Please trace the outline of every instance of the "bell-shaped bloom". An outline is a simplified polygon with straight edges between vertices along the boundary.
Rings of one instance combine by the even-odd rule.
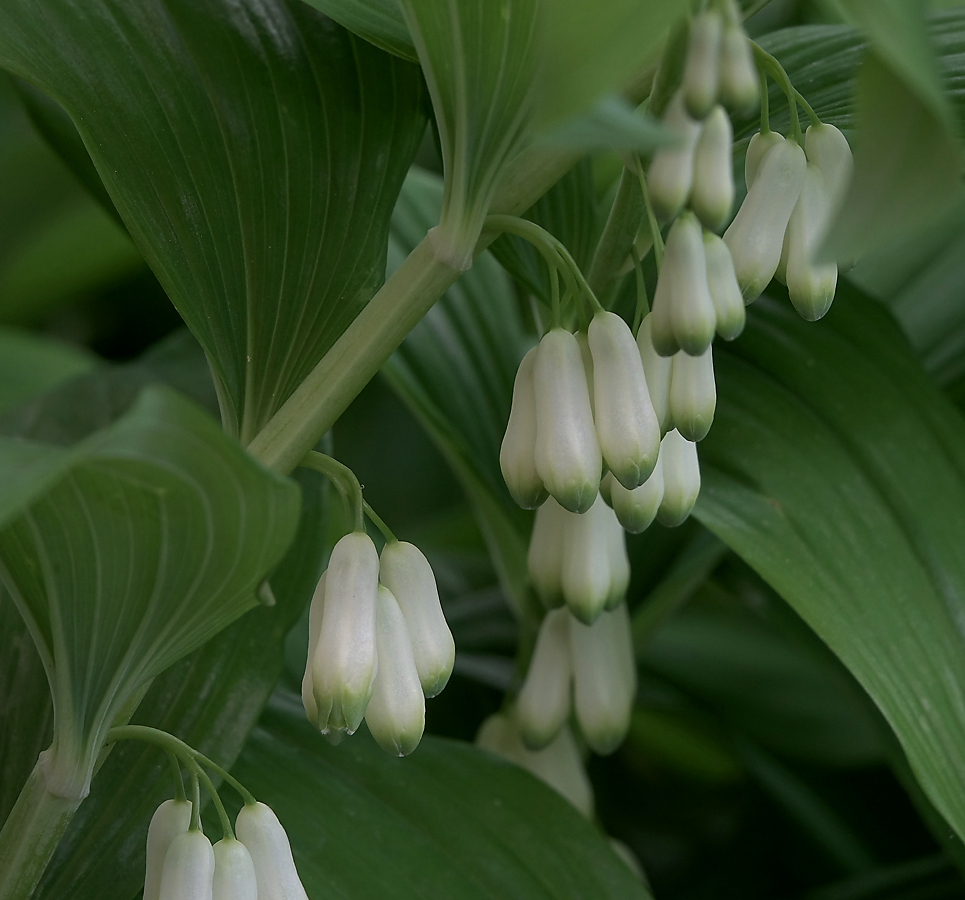
[[[614,562],[626,554],[623,532],[612,511],[599,496],[592,508],[585,514],[567,516],[564,525],[561,587],[564,600],[573,615],[587,623],[594,621],[613,598],[615,593],[620,594],[626,589],[622,567],[615,570]]]
[[[785,139],[780,133],[773,131],[759,132],[752,136],[746,151],[744,169],[746,188],[750,189],[755,180],[762,161],[767,152],[777,145],[784,143]]]
[[[549,498],[537,511],[530,541],[527,558],[527,569],[530,580],[537,594],[547,607],[552,608],[563,605],[562,577],[565,537],[570,514],[559,505],[553,498]]]
[[[721,238],[709,232],[705,232],[703,236],[708,286],[716,317],[716,333],[725,340],[734,340],[743,330],[746,318],[745,307],[729,250]]]
[[[410,633],[403,613],[394,595],[383,585],[379,585],[376,609],[378,664],[372,694],[365,713],[365,720],[374,738],[385,751],[399,757],[407,755],[417,747],[423,734],[425,722],[425,700],[413,654]]]
[[[620,525],[623,529],[632,534],[643,533],[654,520],[663,497],[663,482],[661,458],[659,456],[657,463],[647,482],[631,491],[626,490],[622,485],[615,484],[611,493],[611,505]]]
[[[832,261],[816,263],[815,258],[827,233],[830,216],[830,199],[823,175],[816,165],[809,162],[800,196],[789,221],[785,239],[786,257],[785,280],[791,302],[802,317],[809,321],[815,321],[824,316],[832,303],[837,281],[837,265]]]
[[[324,594],[327,571],[323,573],[316,587],[309,608],[309,621],[308,625],[309,639],[306,667],[301,686],[301,694],[306,716],[311,724],[319,728],[317,707],[314,696],[313,677],[313,662],[321,630],[324,605]]]
[[[549,611],[541,623],[529,668],[517,699],[517,720],[522,738],[529,749],[541,750],[554,739],[568,719],[571,707],[572,681],[568,627],[570,616],[565,608]]]
[[[517,764],[550,786],[586,816],[592,816],[594,803],[592,787],[587,776],[580,753],[569,727],[565,725],[549,745],[538,751],[528,749],[522,739],[511,712],[493,714],[482,723],[476,738],[477,745]]]
[[[795,141],[783,141],[770,149],[764,156],[751,186],[734,220],[728,228],[723,238],[729,249],[745,303],[751,302],[758,297],[773,277],[780,261],[785,231],[792,212],[802,189],[806,170],[805,152]]]
[[[265,804],[257,802],[253,804],[246,804],[238,814],[235,830],[238,838],[248,850],[255,870],[259,900],[309,900],[297,873],[287,834],[272,810]]]
[[[665,436],[662,443],[660,456],[664,483],[664,494],[657,515],[658,521],[665,526],[672,527],[682,524],[689,516],[698,497],[700,488],[700,475],[696,444],[685,439],[675,429]]]
[[[708,285],[701,226],[695,215],[688,211],[681,214],[670,229],[654,296],[651,331],[652,343],[659,354],[669,357],[680,350],[693,355],[702,354],[712,341],[716,326],[716,316]]]
[[[716,404],[716,390],[711,346],[700,357],[694,357],[681,353],[674,356],[670,394],[670,409],[676,431],[688,441],[700,441],[708,434],[713,421]]]
[[[143,900],[158,900],[160,893],[161,875],[166,855],[174,838],[188,831],[191,817],[191,803],[185,800],[170,799],[162,803],[155,812],[149,826],[146,849],[146,867]]]
[[[670,220],[680,212],[690,195],[693,176],[694,154],[701,128],[700,123],[692,118],[686,110],[682,94],[678,91],[669,104],[663,118],[664,127],[675,139],[674,143],[661,147],[655,152],[647,173],[647,186],[652,206],[656,214],[664,220]]]
[[[501,471],[510,493],[517,504],[526,509],[536,509],[545,499],[547,494],[536,469],[535,456],[537,420],[534,381],[534,370],[537,350],[535,346],[525,354],[518,369],[514,385],[511,412],[501,446],[499,458]]]
[[[831,207],[832,214],[838,210],[845,197],[853,175],[854,164],[852,152],[847,140],[840,130],[831,124],[824,123],[808,127],[805,136],[805,149],[808,161],[816,166],[823,176]]]
[[[201,830],[189,830],[175,836],[171,842],[164,859],[159,888],[159,900],[212,900],[215,861],[211,843]]]
[[[433,697],[440,693],[448,682],[454,664],[455,652],[454,641],[443,612],[435,579],[429,562],[419,549],[411,543],[399,541],[387,541],[380,557],[380,580],[393,594],[405,617],[412,643],[412,650],[421,685],[426,697]]]
[[[253,862],[249,851],[240,841],[230,838],[225,838],[213,845],[214,861],[213,893],[212,900],[258,900],[257,878]]]
[[[741,24],[741,13],[738,4],[730,0],[725,6],[724,24],[721,38],[719,64],[719,93],[723,102],[733,110],[745,112],[751,110],[758,101],[760,88],[758,72],[754,63],[750,42]]]
[[[575,336],[560,327],[547,332],[539,344],[534,373],[537,420],[536,469],[547,490],[564,508],[580,514],[589,509],[597,496],[602,469],[602,457],[594,425],[584,367],[579,344]]]
[[[672,426],[669,414],[669,391],[672,357],[659,355],[654,347],[652,339],[652,329],[653,317],[652,313],[644,317],[637,334],[637,343],[654,412],[659,424],[661,436],[667,432]]]
[[[371,693],[376,664],[375,608],[379,574],[379,557],[371,538],[365,532],[353,532],[340,539],[332,552],[326,576],[321,628],[312,663],[313,685],[319,728],[325,735],[332,731],[354,733],[361,722]]]
[[[716,104],[705,120],[695,149],[693,182],[690,198],[690,206],[706,228],[716,231],[723,227],[730,215],[735,193],[732,156],[733,132],[730,119],[722,106]]]
[[[610,471],[619,482],[630,490],[647,479],[656,461],[660,439],[659,423],[653,408],[639,349],[628,326],[620,316],[611,312],[598,312],[589,325],[588,338],[592,359],[594,387],[594,415],[597,434],[603,457]]]
[[[580,729],[592,750],[603,755],[613,752],[622,741],[628,729],[636,690],[636,674],[629,623],[624,603],[612,611],[603,613],[593,625],[587,626],[573,619],[570,624],[571,654],[574,676],[574,704]]]
[[[696,16],[691,27],[682,80],[682,90],[688,112],[697,119],[702,119],[709,113],[717,98],[718,88],[720,48],[724,19],[718,10],[712,9]]]

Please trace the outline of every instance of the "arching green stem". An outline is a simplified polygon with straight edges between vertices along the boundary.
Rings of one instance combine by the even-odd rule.
[[[180,765],[176,754],[168,749],[167,754],[172,771],[175,789],[175,799],[179,801],[185,801],[186,798]]]
[[[755,61],[760,71],[764,71],[776,81],[786,95],[789,104],[791,131],[791,137],[799,143],[803,143],[801,127],[798,112],[798,97],[800,96],[793,86],[784,68],[774,56],[768,53],[755,42],[751,41]]]
[[[365,511],[361,485],[358,479],[352,470],[334,458],[315,451],[310,451],[299,463],[303,467],[316,471],[327,477],[346,500],[352,511],[355,531],[364,531],[364,515]]]
[[[631,254],[633,259],[635,274],[637,299],[632,330],[633,334],[636,335],[642,321],[647,314],[649,314],[650,310],[642,268],[642,262],[635,246],[631,246]]]
[[[640,156],[635,154],[634,159],[637,174],[644,200],[648,223],[653,241],[654,257],[658,274],[661,268],[664,252],[664,243],[650,199],[645,174]]]
[[[387,541],[396,541],[397,539],[393,533],[384,522],[367,501],[363,501],[364,511],[369,518],[377,527]]]
[[[215,806],[222,828],[224,839],[234,839],[234,832],[227,813],[220,796],[210,778],[197,762],[192,762],[191,766],[194,776],[198,779],[203,782]]]
[[[769,103],[767,79],[766,73],[762,69],[757,73],[759,74],[761,93],[761,118],[760,131],[763,136],[771,132],[769,122]]]
[[[200,810],[200,783],[199,776],[197,771],[193,771],[191,776],[192,788],[192,807],[190,825],[190,831],[201,831]]]

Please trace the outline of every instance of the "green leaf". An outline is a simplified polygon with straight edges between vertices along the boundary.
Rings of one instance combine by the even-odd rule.
[[[965,678],[961,601],[965,593],[965,423],[922,372],[885,310],[842,284],[831,315],[818,324],[804,323],[786,306],[769,301],[756,305],[742,340],[716,356],[720,394],[714,429],[701,446],[703,487],[695,514],[783,596],[856,676],[893,728],[925,793],[960,836],[965,832],[965,782],[958,762],[965,735],[965,706],[959,688]]]
[[[27,332],[3,328],[0,332],[0,412],[50,389],[59,383],[88,370],[96,364],[92,355],[80,349],[53,339],[41,337]]]
[[[385,756],[368,737],[358,736],[333,749],[308,726],[295,699],[271,706],[240,758],[234,773],[275,810],[289,835],[300,875],[312,900],[347,897],[411,900],[567,898],[630,900],[650,897],[639,880],[611,849],[603,835],[551,789],[517,767],[466,744],[425,736],[417,752],[403,762]]]
[[[54,740],[44,767],[51,792],[78,799],[86,795],[97,753],[114,718],[160,672],[203,643],[256,603],[253,592],[285,552],[296,527],[299,498],[294,484],[259,467],[199,409],[166,388],[148,388],[125,417],[70,449],[20,440],[0,440],[0,470],[6,472],[0,492],[0,573],[31,633],[49,676],[55,716]]]
[[[248,442],[343,332],[381,284],[389,216],[405,172],[424,129],[419,69],[385,54],[295,0],[175,2],[103,0],[78,6],[68,1],[15,0],[0,8],[0,65],[44,90],[70,113],[110,195],[133,238],[212,362],[226,426]]]
[[[588,109],[577,116],[565,120],[546,135],[542,140],[548,145],[565,149],[585,152],[614,149],[642,152],[651,151],[660,146],[673,142],[674,138],[652,117],[639,113],[619,95],[606,95],[598,100]]]
[[[395,0],[304,0],[350,31],[382,49],[408,61],[417,62],[418,57],[399,5]]]

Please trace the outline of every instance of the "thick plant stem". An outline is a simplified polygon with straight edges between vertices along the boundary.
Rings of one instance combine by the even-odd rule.
[[[82,800],[61,798],[47,791],[45,778],[38,762],[27,781],[0,832],[0,900],[27,900],[32,894],[69,823]]]

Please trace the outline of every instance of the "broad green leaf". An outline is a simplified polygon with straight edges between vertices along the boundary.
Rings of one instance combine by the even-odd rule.
[[[965,833],[965,786],[959,761],[965,733],[965,701],[959,688],[965,678],[961,602],[965,583],[965,423],[919,368],[885,310],[842,284],[833,311],[819,324],[803,323],[788,307],[769,301],[757,305],[741,341],[716,355],[720,395],[714,430],[701,446],[703,486],[696,512],[699,519],[735,550],[783,596],[847,666],[871,696],[894,731],[929,799],[959,834]]]
[[[46,391],[63,381],[88,370],[95,365],[95,358],[85,351],[62,342],[13,329],[0,329],[0,412]]]
[[[296,527],[299,498],[294,484],[259,467],[199,409],[167,389],[150,388],[124,417],[70,449],[20,440],[0,441],[0,469],[6,473],[0,498],[0,573],[31,633],[48,674],[55,714],[54,739],[44,766],[50,791],[81,799],[87,792],[93,767],[107,729],[125,705],[159,673],[197,647],[255,604],[254,591],[286,551]]]
[[[417,62],[418,58],[397,0],[304,0],[350,31],[382,49],[409,61]]]
[[[110,195],[140,250],[212,361],[226,427],[248,441],[286,399],[372,296],[382,280],[389,212],[424,128],[421,81],[417,67],[388,56],[295,0],[174,2],[101,0],[79,6],[68,1],[15,0],[0,9],[0,65],[44,90],[71,115]]]
[[[603,835],[551,789],[517,767],[466,744],[427,735],[414,755],[403,761],[389,758],[363,735],[332,748],[303,721],[296,699],[274,703],[247,745],[233,772],[276,812],[288,832],[299,871],[311,900],[342,897],[403,900],[450,900],[582,898],[632,900],[650,897],[639,880],[611,849]]]
[[[673,137],[653,118],[637,111],[620,95],[606,95],[595,102],[581,114],[563,121],[542,139],[546,145],[586,152],[610,149],[646,152],[673,141]]]

